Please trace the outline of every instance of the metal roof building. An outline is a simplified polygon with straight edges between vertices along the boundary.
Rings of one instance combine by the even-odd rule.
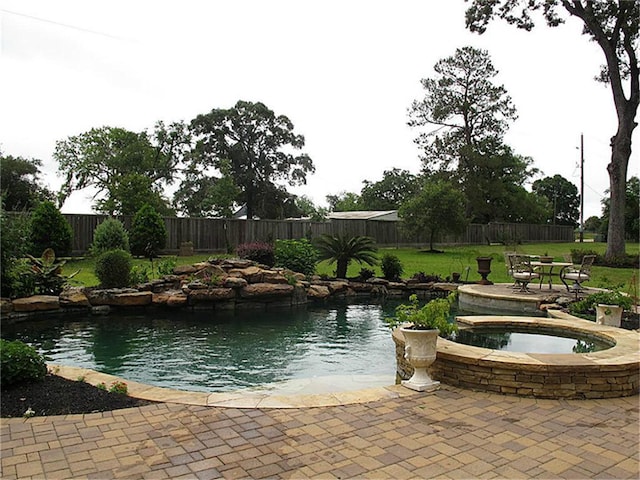
[[[388,211],[358,211],[336,212],[330,212],[327,216],[328,219],[343,220],[362,220],[385,221],[398,221],[398,210],[390,210]]]

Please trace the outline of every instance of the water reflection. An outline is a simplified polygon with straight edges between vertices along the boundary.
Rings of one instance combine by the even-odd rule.
[[[526,353],[552,353],[556,354],[575,353],[585,353],[603,350],[612,347],[609,343],[595,339],[581,336],[569,337],[565,336],[568,332],[553,331],[542,329],[534,331],[523,329],[506,329],[499,327],[489,328],[468,328],[460,329],[453,340],[462,344],[497,350]]]

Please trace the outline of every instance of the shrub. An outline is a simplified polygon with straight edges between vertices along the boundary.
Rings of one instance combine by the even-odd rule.
[[[40,380],[47,374],[47,368],[44,359],[34,348],[20,341],[9,341],[0,339],[0,378],[2,387],[22,382]]]
[[[127,252],[123,250],[114,250],[105,252],[99,256],[96,262],[95,269],[96,275],[100,281],[102,287],[107,288],[116,288],[125,287],[130,284],[130,275],[132,266],[131,255]]]
[[[175,268],[177,264],[177,261],[175,257],[170,257],[172,258],[168,258],[161,260],[158,264],[158,273],[161,275],[172,275]]]
[[[351,262],[355,260],[361,264],[375,265],[378,263],[377,250],[374,238],[363,236],[335,235],[324,234],[314,240],[314,244],[318,250],[319,254],[318,256],[319,260],[328,260],[329,264],[336,263],[336,276],[339,278],[346,278],[348,267]]]
[[[239,258],[251,260],[270,267],[274,266],[275,261],[273,245],[265,242],[251,242],[238,245],[236,252]]]
[[[440,276],[434,273],[430,274],[426,274],[423,272],[416,272],[411,278],[415,281],[419,283],[442,282],[444,281]]]
[[[131,285],[135,285],[144,283],[149,282],[150,278],[150,271],[149,267],[141,265],[133,265],[130,272],[129,280]]]
[[[44,201],[32,213],[30,225],[30,253],[35,256],[39,256],[42,252],[48,248],[53,249],[59,257],[70,256],[72,248],[73,232],[70,225],[53,203],[49,201]]]
[[[114,218],[108,218],[98,225],[94,231],[93,242],[90,248],[91,254],[96,256],[106,251],[120,249],[125,251],[129,251],[129,237],[122,223],[118,220]]]
[[[316,265],[318,258],[318,252],[308,239],[301,239],[299,240],[277,240],[275,246],[275,266],[289,269],[295,272],[302,273],[309,276],[314,274]]]
[[[575,264],[579,265],[582,261],[583,257],[586,255],[595,255],[594,264],[601,264],[603,260],[602,255],[593,250],[571,249],[571,261]]]
[[[583,315],[593,313],[597,304],[618,305],[622,306],[624,310],[630,310],[632,306],[633,302],[631,297],[618,291],[604,291],[591,294],[585,298],[569,305],[569,310],[572,314]]]
[[[142,256],[151,258],[157,257],[160,251],[165,247],[167,234],[165,225],[161,216],[149,205],[144,205],[136,214],[133,219],[129,237],[131,252],[134,256]]]
[[[0,295],[4,297],[9,297],[13,298],[20,296],[17,292],[21,289],[19,274],[21,267],[24,263],[20,259],[24,257],[28,250],[28,243],[30,236],[30,228],[29,217],[26,215],[7,214],[2,207],[0,213]]]
[[[374,270],[363,267],[360,271],[358,277],[359,281],[365,281],[375,276],[375,272]]]
[[[381,263],[381,267],[383,274],[384,278],[391,281],[395,281],[399,280],[404,270],[400,261],[397,256],[389,253],[385,253],[382,258]]]
[[[25,283],[30,285],[33,283],[35,293],[46,295],[59,295],[67,282],[67,278],[62,275],[62,269],[66,262],[65,260],[56,262],[55,252],[50,247],[43,252],[41,257],[37,258],[27,254],[30,264],[30,271],[22,273],[22,277],[31,277],[31,279],[25,279]]]

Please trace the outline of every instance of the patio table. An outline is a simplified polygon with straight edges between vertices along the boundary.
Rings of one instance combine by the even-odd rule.
[[[534,267],[539,268],[540,279],[540,283],[539,288],[541,288],[545,278],[548,278],[548,283],[549,289],[552,289],[552,281],[553,275],[560,275],[565,268],[573,266],[573,263],[567,262],[551,262],[531,261],[531,266]],[[553,271],[555,267],[560,267],[560,270],[556,273]]]

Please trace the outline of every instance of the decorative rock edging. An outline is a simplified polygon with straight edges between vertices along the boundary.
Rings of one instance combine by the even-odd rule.
[[[280,268],[270,268],[248,260],[232,259],[215,259],[198,264],[176,267],[173,274],[132,288],[107,289],[68,287],[59,296],[47,296],[39,295],[14,300],[2,299],[0,306],[3,321],[11,322],[36,317],[71,313],[84,314],[88,313],[105,315],[113,309],[165,308],[174,309],[218,309],[222,310],[247,309],[263,310],[301,306],[312,303],[359,298],[405,298],[414,293],[420,297],[441,296],[457,288],[457,284],[439,283],[393,282],[378,278],[373,278],[366,281],[351,281],[342,279],[324,280],[316,276],[307,281],[303,274]]]
[[[531,326],[539,325],[549,328],[562,328],[588,335],[604,338],[615,343],[614,347],[603,351],[581,354],[536,354],[505,352],[460,344],[438,337],[437,358],[429,371],[432,376],[443,383],[476,390],[543,398],[587,399],[622,397],[640,393],[640,357],[638,353],[639,336],[638,332],[600,325],[565,314],[553,315],[560,318],[490,316],[461,316],[458,320],[472,325]],[[404,358],[404,340],[399,332],[393,331],[399,375],[403,379],[411,377],[412,369]]]

